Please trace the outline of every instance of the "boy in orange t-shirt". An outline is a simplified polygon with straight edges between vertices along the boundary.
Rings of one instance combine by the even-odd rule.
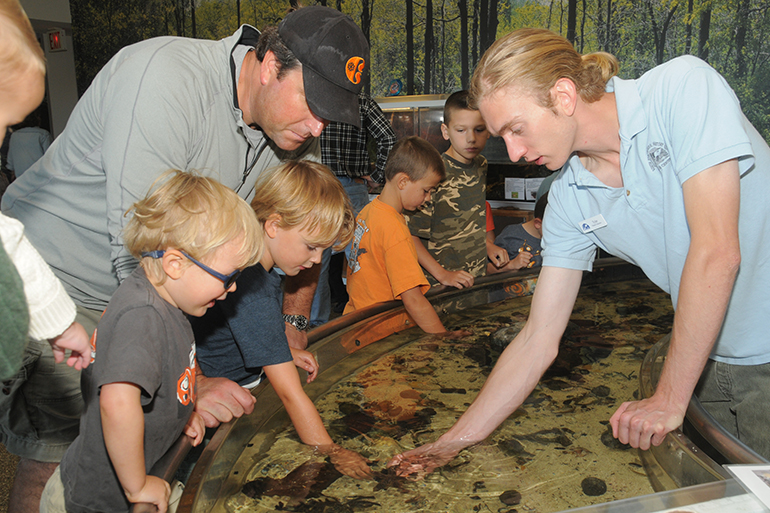
[[[385,169],[386,182],[380,195],[362,210],[357,217],[355,233],[347,273],[347,286],[350,299],[344,311],[345,314],[378,303],[394,300],[402,300],[409,316],[427,333],[449,334],[424,294],[430,287],[419,264],[412,238],[403,215],[402,210],[416,210],[430,198],[431,193],[445,176],[444,166],[440,154],[430,143],[418,137],[407,137],[397,142],[391,151]],[[408,326],[404,321],[401,329]],[[460,335],[465,332],[452,332]]]

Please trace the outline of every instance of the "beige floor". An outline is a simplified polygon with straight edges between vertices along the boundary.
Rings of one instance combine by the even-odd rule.
[[[8,501],[10,489],[13,483],[18,458],[8,453],[3,445],[0,443],[0,513],[5,513],[8,509]]]

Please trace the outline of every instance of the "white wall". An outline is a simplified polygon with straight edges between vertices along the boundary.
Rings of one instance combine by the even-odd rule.
[[[51,124],[52,134],[55,138],[64,128],[70,114],[78,100],[75,70],[73,46],[71,34],[71,18],[69,0],[19,0],[25,10],[35,30],[43,44],[47,61],[47,94]],[[54,28],[64,29],[66,50],[57,52],[49,52],[47,42],[46,32]]]

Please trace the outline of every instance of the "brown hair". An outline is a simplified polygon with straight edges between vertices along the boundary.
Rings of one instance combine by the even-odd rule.
[[[262,63],[268,50],[273,52],[276,57],[278,63],[277,78],[280,79],[289,71],[300,68],[301,64],[294,54],[286,45],[280,35],[276,26],[268,26],[261,31],[259,39],[255,49],[257,59]]]
[[[517,87],[534,96],[544,108],[552,108],[554,103],[549,92],[558,79],[567,78],[575,83],[579,95],[584,102],[591,103],[600,99],[604,93],[607,81],[618,72],[618,60],[607,52],[597,52],[581,56],[564,37],[545,29],[526,28],[514,31],[499,39],[485,52],[474,73],[471,85],[471,104],[476,105],[486,96],[506,87]]]
[[[470,94],[468,90],[461,90],[453,93],[449,96],[445,102],[443,110],[443,124],[448,126],[451,119],[452,112],[458,110],[478,110],[470,105]]]
[[[334,249],[343,249],[353,237],[355,218],[348,196],[339,180],[326,166],[312,161],[302,160],[289,162],[260,174],[255,186],[255,194],[251,204],[258,220],[263,226],[271,215],[276,214],[280,216],[279,226],[284,229],[303,226],[314,239],[307,242],[323,246],[335,244]]]
[[[437,149],[424,139],[416,136],[411,136],[398,140],[389,153],[384,172],[386,181],[390,181],[399,173],[403,173],[413,182],[422,179],[430,172],[437,174],[442,181],[446,176],[443,160]]]
[[[205,262],[217,249],[233,240],[241,239],[239,268],[247,267],[258,263],[263,251],[261,227],[249,205],[233,191],[213,179],[177,170],[171,170],[161,174],[146,197],[133,205],[126,214],[134,213],[123,232],[124,244],[131,254],[141,260],[149,276],[158,283],[163,283],[165,276],[160,259],[142,258],[142,252],[174,248],[185,252],[196,259]],[[154,186],[163,183],[153,191]]]

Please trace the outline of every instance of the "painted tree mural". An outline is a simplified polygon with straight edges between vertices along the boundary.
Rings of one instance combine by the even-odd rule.
[[[701,56],[725,76],[738,95],[749,118],[766,138],[770,138],[770,3],[766,0],[325,0],[321,1],[301,0],[304,5],[323,4],[351,15],[368,37],[371,47],[372,70],[369,90],[373,96],[385,96],[392,81],[399,78],[404,84],[403,94],[448,93],[467,86],[474,67],[486,48],[498,37],[514,29],[529,26],[548,28],[567,37],[581,53],[600,50],[615,53],[621,64],[620,76],[634,78],[657,64],[686,53]],[[211,39],[223,38],[236,30],[239,21],[258,27],[278,23],[294,0],[71,0],[79,86],[83,91],[98,70],[121,47],[149,37],[171,34]]]

